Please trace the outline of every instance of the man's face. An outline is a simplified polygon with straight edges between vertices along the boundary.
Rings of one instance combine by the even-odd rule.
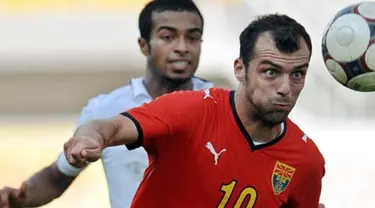
[[[279,124],[285,120],[294,106],[300,93],[304,86],[305,82],[305,78],[310,58],[310,52],[305,41],[301,37],[300,42],[300,49],[292,53],[283,53],[278,50],[272,36],[268,31],[260,35],[255,45],[254,55],[248,66],[248,71],[243,82],[247,101],[249,102],[252,116],[266,124],[271,126]],[[236,62],[240,64],[243,62]]]
[[[189,80],[194,74],[198,66],[201,49],[202,26],[202,22],[198,14],[194,12],[180,11],[167,11],[163,12],[154,12],[152,16],[152,27],[147,55],[149,64],[154,73],[170,81],[179,83]]]

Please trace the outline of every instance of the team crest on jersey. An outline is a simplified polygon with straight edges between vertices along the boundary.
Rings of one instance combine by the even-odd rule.
[[[287,187],[292,179],[293,175],[295,171],[295,168],[281,162],[277,161],[274,168],[271,180],[272,180],[272,185],[274,193],[277,195],[284,191]]]

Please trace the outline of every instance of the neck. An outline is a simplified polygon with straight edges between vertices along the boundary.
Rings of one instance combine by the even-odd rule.
[[[239,89],[235,94],[235,107],[238,115],[243,125],[248,133],[251,137],[253,141],[257,142],[266,143],[271,141],[281,134],[282,129],[281,124],[272,126],[266,124],[255,116],[251,108],[253,107],[246,98],[245,94],[243,90],[239,88]]]
[[[191,80],[188,81],[183,83],[174,83],[162,77],[153,75],[149,73],[147,73],[145,78],[144,83],[147,90],[150,96],[154,99],[164,94],[176,91],[183,90],[192,90],[193,88],[193,84]]]

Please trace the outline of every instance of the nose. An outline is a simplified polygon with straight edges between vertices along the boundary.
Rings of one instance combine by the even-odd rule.
[[[187,54],[188,52],[188,44],[186,40],[184,40],[186,39],[182,37],[178,39],[175,49],[175,52],[180,54],[183,55]]]
[[[290,80],[288,76],[284,76],[286,77],[283,77],[279,86],[277,90],[277,93],[282,96],[288,96],[291,92],[291,85]]]

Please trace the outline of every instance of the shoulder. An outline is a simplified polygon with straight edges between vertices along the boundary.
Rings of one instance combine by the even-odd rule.
[[[302,189],[306,189],[306,182],[317,184],[321,183],[321,181],[325,174],[325,161],[323,156],[314,141],[307,135],[294,123],[288,119],[287,124],[287,134],[289,134],[288,139],[289,137],[290,152],[288,157],[293,160],[293,165],[296,169],[296,175],[300,183],[295,183]]]
[[[289,119],[288,118],[287,125],[288,125],[287,130],[293,141],[292,141],[298,150],[299,150],[300,158],[302,161],[302,163],[311,168],[313,167],[318,168],[324,167],[325,163],[324,157],[315,143],[312,138],[309,137],[299,126]]]
[[[217,109],[218,103],[222,103],[222,99],[226,94],[228,98],[229,96],[229,92],[225,90],[216,88],[206,88],[208,89],[196,90],[183,90],[171,92],[158,97],[152,101],[144,104],[140,106],[140,109],[144,109],[153,111],[152,109],[158,112],[161,111],[165,113],[181,113],[185,114],[188,110],[189,115],[196,115],[197,113],[201,114],[203,110],[204,111],[211,109]]]
[[[91,98],[83,108],[81,111],[79,119],[77,125],[81,125],[89,120],[95,119],[99,119],[108,118],[114,116],[119,113],[127,109],[127,104],[131,104],[133,103],[131,98],[133,97],[132,92],[131,85],[126,85],[121,87],[107,93],[100,94],[96,96]]]
[[[194,90],[199,90],[203,89],[210,88],[214,87],[214,84],[211,82],[206,80],[199,77],[193,77],[192,80],[194,86]]]
[[[229,98],[230,91],[224,89],[218,88],[204,88],[206,89],[194,90],[182,90],[169,93],[163,95],[155,99],[154,101],[162,100],[166,100],[174,102],[176,101],[184,102],[182,101],[187,102],[204,103],[204,101],[210,100],[215,101],[220,100],[224,98]],[[212,102],[215,103],[217,102]]]
[[[114,90],[107,93],[103,93],[89,99],[89,100],[86,106],[84,107],[87,109],[95,109],[115,102],[123,98],[128,98],[128,99],[132,97],[132,94],[131,85],[126,85]]]

